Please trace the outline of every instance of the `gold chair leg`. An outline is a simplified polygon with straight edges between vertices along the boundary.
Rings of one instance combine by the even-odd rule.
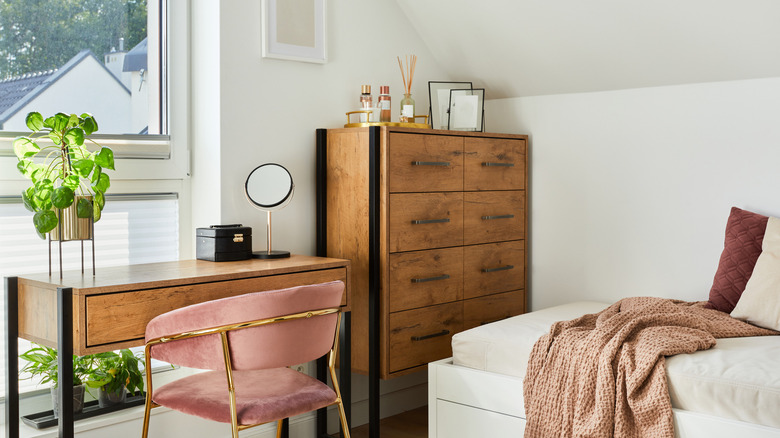
[[[350,433],[348,427],[346,416],[342,400],[341,401],[340,397],[337,405],[340,419],[343,431],[344,438],[350,438]]]
[[[144,414],[142,434],[142,438],[148,438],[148,431],[150,418],[151,402],[151,398],[150,393],[147,393],[145,404],[145,410]]]
[[[277,438],[281,438],[282,435],[283,419],[277,422],[277,432],[276,436]]]

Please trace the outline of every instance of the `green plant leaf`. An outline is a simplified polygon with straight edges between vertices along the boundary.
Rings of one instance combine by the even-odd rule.
[[[73,161],[73,171],[79,176],[83,178],[87,178],[90,172],[92,172],[92,168],[95,167],[95,162],[87,158],[83,158],[85,159],[77,160]]]
[[[91,178],[91,182],[94,183],[98,181],[102,173],[102,167],[97,164],[95,164]]]
[[[35,132],[40,131],[43,127],[43,119],[42,115],[38,112],[31,112],[27,114],[25,121],[27,126],[31,131]]]
[[[54,131],[48,132],[48,136],[55,145],[61,145],[62,141],[61,137],[58,131]]]
[[[22,198],[24,207],[28,210],[32,212],[36,212],[36,204],[33,197],[31,193],[34,193],[34,187],[30,187],[22,192]]]
[[[101,211],[104,207],[105,203],[105,197],[103,192],[95,192],[95,193],[93,197],[93,204],[97,205],[100,209]]]
[[[101,174],[96,182],[93,182],[92,187],[94,191],[105,193],[110,186],[110,179],[107,173],[101,173]]]
[[[80,121],[79,117],[75,114],[71,114],[69,115],[68,116],[68,121],[65,129],[70,128],[77,126],[80,122]]]
[[[70,121],[70,115],[63,113],[57,113],[54,117],[53,123],[51,127],[54,130],[59,131],[63,131],[67,128]]]
[[[114,170],[114,156],[113,152],[110,148],[106,147],[102,147],[95,156],[94,160],[96,164],[102,167],[107,169]]]
[[[17,137],[13,142],[13,148],[16,155],[18,159],[22,159],[31,157],[36,155],[40,151],[40,147],[31,139],[27,137]]]
[[[87,199],[83,197],[78,198],[77,209],[77,216],[80,218],[87,218],[91,217],[93,212],[93,208],[92,203]]]
[[[83,119],[82,126],[86,135],[90,135],[98,130],[98,125],[96,120],[91,114],[87,113],[82,113],[81,118]]]
[[[53,184],[51,180],[46,178],[36,182],[34,186],[35,192],[35,197],[40,201],[51,201],[51,196],[53,189]],[[39,206],[43,205],[39,203]]]
[[[66,186],[60,186],[52,192],[51,201],[52,199],[52,205],[56,208],[63,209],[69,207],[74,201],[74,191],[70,188]]]
[[[78,188],[80,184],[80,180],[77,174],[72,174],[63,180],[62,186],[68,187],[69,188],[75,192]]]
[[[44,211],[39,211],[34,215],[33,219],[34,225],[37,231],[42,234],[48,233],[56,227],[58,222],[56,214],[50,210]]]
[[[73,145],[83,145],[84,141],[85,133],[80,127],[74,127],[67,130],[65,134],[65,139],[68,144]]]

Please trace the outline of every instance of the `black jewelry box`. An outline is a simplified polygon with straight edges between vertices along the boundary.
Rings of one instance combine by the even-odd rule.
[[[201,260],[216,261],[214,262],[244,260],[252,258],[252,231],[251,227],[244,227],[240,224],[233,224],[229,225],[213,225],[208,228],[196,228],[196,258]]]

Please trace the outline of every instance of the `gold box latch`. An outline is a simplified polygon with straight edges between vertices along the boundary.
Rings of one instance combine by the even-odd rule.
[[[234,234],[234,236],[233,241],[237,243],[242,242],[244,241],[243,236],[243,234]]]

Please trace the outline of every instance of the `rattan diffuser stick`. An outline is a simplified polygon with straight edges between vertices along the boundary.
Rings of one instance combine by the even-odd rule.
[[[401,72],[404,85],[405,94],[411,94],[411,88],[417,59],[416,55],[405,55],[405,67],[400,57],[401,56],[397,57],[398,62]]]

